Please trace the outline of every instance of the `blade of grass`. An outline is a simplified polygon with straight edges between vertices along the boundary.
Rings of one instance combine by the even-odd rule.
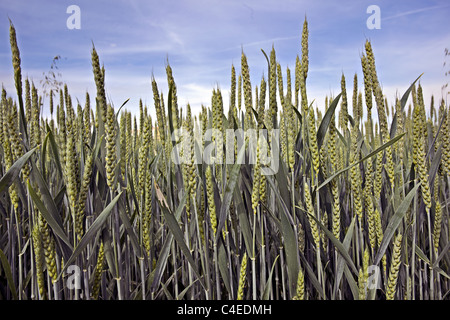
[[[75,248],[70,258],[64,263],[64,267],[58,277],[58,278],[64,273],[67,268],[78,256],[81,253],[91,240],[93,240],[97,233],[103,226],[111,214],[114,207],[121,196],[123,192],[122,191],[113,199],[111,201],[92,224],[86,232],[78,244]]]
[[[252,234],[249,220],[243,203],[241,194],[240,194],[238,189],[236,187],[235,192],[235,201],[234,203],[237,209],[237,214],[240,228],[244,241],[248,254],[252,252]]]
[[[334,285],[334,289],[332,298],[334,299],[336,296],[341,280],[344,270],[344,265],[345,267],[344,261],[345,261],[342,255],[339,255],[337,261],[336,275],[336,279]],[[342,243],[345,251],[348,252],[353,237],[355,221],[356,221],[356,215],[354,216],[345,236],[343,243]]]
[[[355,275],[358,275],[358,271],[351,258],[349,254],[348,253],[348,247],[346,250],[346,247],[334,236],[332,232],[331,232],[313,215],[308,212],[305,214],[308,214],[308,218],[311,218],[315,220],[317,225],[323,230],[329,239],[330,239],[337,250],[347,263],[351,270]]]
[[[165,240],[163,245],[160,251],[157,262],[155,268],[153,272],[153,277],[151,285],[151,291],[153,295],[156,291],[161,281],[161,280],[169,255],[173,239],[173,234],[169,233]]]
[[[319,189],[320,189],[328,184],[328,183],[341,174],[349,170],[353,167],[366,160],[372,157],[386,148],[392,145],[402,138],[406,133],[397,136],[388,142],[384,144],[363,158],[356,162],[350,165],[343,169],[338,171],[325,180],[318,188]]]
[[[60,160],[60,157],[58,147],[56,143],[54,135],[51,129],[47,123],[47,136],[49,140],[51,148],[54,158],[56,166],[61,177],[63,176],[63,172]]]
[[[62,230],[63,226],[63,223],[60,215],[56,205],[53,198],[50,193],[48,186],[41,172],[32,161],[32,176],[37,185],[47,212],[51,215],[51,217],[54,221],[58,223],[58,225]]]
[[[13,280],[13,276],[11,270],[11,268],[6,256],[2,250],[0,248],[0,258],[7,282],[14,300],[18,300],[18,297],[15,284]]]
[[[39,147],[36,147],[26,153],[15,162],[8,170],[3,176],[0,180],[0,194],[8,190],[8,189],[12,184],[19,174],[21,169],[26,163],[32,155],[38,148]]]
[[[358,286],[352,275],[352,274],[348,268],[347,265],[344,265],[344,273],[346,277],[348,283],[350,287],[354,300],[359,300],[359,291]]]
[[[121,109],[127,104],[130,99],[129,97],[128,99],[126,99],[118,109],[116,112],[116,121],[118,120],[119,114]]]
[[[308,277],[312,284],[319,294],[321,298],[325,299],[326,297],[322,287],[318,280],[314,271],[309,264],[302,252],[299,252],[299,255],[302,262],[305,270],[307,271]]]
[[[180,248],[187,259],[197,277],[202,285],[206,291],[206,286],[200,274],[199,274],[197,266],[191,254],[189,249],[184,240],[184,236],[174,215],[170,212],[169,208],[165,206],[161,206],[162,211],[165,219],[166,224],[173,235]],[[186,199],[186,195],[184,195],[180,203],[184,206]]]
[[[335,115],[335,110],[338,104],[338,102],[342,94],[341,92],[332,102],[328,108],[321,122],[317,132],[317,138],[318,150],[320,150],[331,120]]]
[[[450,240],[445,247],[444,247],[439,255],[436,259],[433,265],[433,268],[437,267],[441,259],[446,255],[450,253]]]
[[[382,258],[387,248],[389,243],[395,232],[401,223],[416,193],[420,183],[417,183],[415,187],[411,190],[403,200],[390,220],[384,232],[382,241],[380,245],[377,253],[374,259],[374,265],[378,265]]]
[[[46,221],[53,231],[55,235],[56,235],[68,246],[70,250],[73,250],[73,247],[69,239],[64,231],[62,226],[62,222],[57,220],[54,215],[48,211],[47,206],[40,198],[39,196],[31,185],[29,181],[27,182],[28,190],[29,194],[33,202],[36,206]]]
[[[403,112],[410,93],[411,92],[413,87],[415,84],[423,74],[423,73],[416,78],[416,79],[405,92],[402,97],[400,101],[401,105],[401,111]],[[391,125],[390,131],[390,135],[391,139],[394,135],[395,136],[397,128],[397,115],[395,112]]]
[[[125,203],[123,202],[119,202],[118,205],[119,206],[119,210],[118,210],[120,218],[127,233],[130,238],[134,251],[137,254],[141,252],[139,243],[138,238],[132,226],[129,218],[127,214],[126,215]]]
[[[226,218],[232,198],[233,194],[239,175],[241,164],[245,153],[245,149],[246,148],[242,147],[238,154],[236,162],[233,166],[229,173],[229,179],[226,185],[225,192],[222,199],[222,204],[220,208],[220,212],[218,218],[218,222],[216,234],[216,241],[217,241],[225,224]]]
[[[225,244],[223,243],[222,238],[219,238],[219,240],[217,244],[218,254],[218,263],[220,274],[222,275],[223,281],[228,292],[231,293],[232,291],[230,286],[229,273],[228,260],[225,248]]]
[[[275,186],[273,180],[272,182],[272,177],[267,177],[266,181],[269,181],[273,191],[275,192],[276,196],[275,196],[278,201],[280,209],[280,213],[281,231],[283,239],[284,246],[286,253],[286,257],[288,268],[288,275],[290,284],[289,289],[291,293],[295,292],[295,288],[297,283],[298,272],[299,264],[298,266],[299,253],[297,241],[297,237],[294,231],[293,226],[294,223],[292,218],[286,205],[283,200],[279,195],[278,191]]]
[[[434,270],[435,270],[440,274],[448,279],[450,279],[450,276],[445,273],[438,265],[437,263],[431,264],[430,260],[426,256],[420,247],[416,244],[415,247],[415,251],[417,256],[427,264]]]
[[[195,279],[193,282],[188,285],[187,285],[185,289],[179,293],[177,298],[178,300],[182,300],[183,299],[185,295],[188,291],[198,280],[199,279]]]
[[[272,277],[275,266],[277,261],[279,257],[279,255],[278,254],[274,261],[266,283],[264,287],[263,294],[261,298],[261,300],[267,300],[269,299],[269,295],[272,287]]]

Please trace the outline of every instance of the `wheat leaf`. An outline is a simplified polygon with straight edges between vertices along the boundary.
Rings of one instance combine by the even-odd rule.
[[[8,170],[3,176],[0,180],[0,194],[7,190],[12,185],[14,181],[18,176],[22,168],[37,149],[38,147],[35,148],[29,151],[17,160]]]
[[[406,196],[403,200],[390,220],[384,232],[382,241],[380,245],[377,253],[374,260],[374,265],[378,265],[384,255],[389,243],[395,232],[401,223],[420,185],[419,182]]]
[[[95,220],[86,232],[78,244],[75,248],[70,258],[64,263],[64,267],[60,274],[58,278],[63,274],[69,265],[73,262],[89,243],[93,240],[97,233],[103,226],[111,214],[114,207],[121,196],[123,192],[122,191],[113,199],[111,201]]]
[[[7,281],[9,287],[12,294],[14,300],[18,300],[18,297],[15,284],[13,278],[10,265],[8,260],[6,256],[2,250],[0,248],[0,259]]]

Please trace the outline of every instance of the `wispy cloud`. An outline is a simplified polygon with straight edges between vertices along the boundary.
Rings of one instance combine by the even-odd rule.
[[[403,12],[390,16],[386,17],[382,17],[381,20],[384,21],[390,20],[398,18],[416,14],[428,11],[441,9],[448,8],[450,7],[450,4],[446,5],[443,5],[433,6],[416,9]]]

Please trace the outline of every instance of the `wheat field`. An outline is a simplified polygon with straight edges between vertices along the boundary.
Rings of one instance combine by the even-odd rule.
[[[305,18],[294,69],[284,68],[277,61],[275,48],[263,53],[267,59],[267,78],[251,79],[246,54],[242,52],[240,69],[230,68],[231,89],[229,103],[218,86],[211,89],[210,105],[203,106],[200,114],[193,114],[189,105],[178,105],[177,86],[170,65],[166,65],[168,88],[160,88],[152,77],[153,105],[136,105],[137,115],[129,111],[127,101],[118,109],[107,101],[105,91],[105,70],[96,49],[92,48],[92,70],[97,92],[87,93],[83,105],[70,98],[69,83],[50,93],[46,103],[32,81],[22,78],[21,59],[14,26],[10,21],[10,42],[17,101],[3,87],[0,114],[0,297],[4,300],[223,300],[449,300],[450,232],[449,207],[450,185],[450,112],[445,100],[424,102],[420,77],[408,80],[410,87],[390,105],[380,86],[372,44],[366,39],[361,57],[362,79],[342,74],[340,94],[318,101],[307,95],[308,63],[308,24]],[[225,134],[231,130],[255,134],[245,136],[240,147],[237,136]],[[267,157],[278,166],[268,174]],[[346,82],[353,81],[353,92],[346,92]],[[206,150],[212,151],[208,162],[201,156]],[[49,117],[42,117],[44,107],[51,112]],[[156,110],[156,119],[150,116],[150,110]],[[195,138],[183,143],[183,137]]]

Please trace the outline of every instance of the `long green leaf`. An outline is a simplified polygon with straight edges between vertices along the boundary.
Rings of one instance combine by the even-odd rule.
[[[37,193],[31,185],[29,181],[27,184],[29,194],[33,202],[36,206],[46,221],[53,231],[55,235],[56,235],[72,250],[73,248],[71,243],[63,229],[62,223],[56,219],[54,215],[49,212],[47,206],[41,199]]]
[[[325,299],[325,294],[322,287],[315,274],[314,271],[309,264],[307,260],[304,256],[302,252],[299,252],[299,255],[305,269],[308,275],[308,277],[312,284],[319,294],[321,298]]]
[[[135,232],[132,226],[129,218],[126,212],[125,206],[125,202],[119,202],[118,204],[119,208],[118,213],[119,211],[119,216],[127,233],[129,237],[134,250],[137,255],[141,252],[140,248],[141,248],[139,244],[138,237]]]
[[[341,92],[332,102],[326,112],[322,120],[317,132],[317,139],[318,149],[319,151],[321,147],[327,131],[332,118],[333,117],[335,116],[335,110],[338,104],[338,102],[342,94]]]
[[[217,260],[218,258],[218,264],[220,273],[223,279],[223,282],[228,292],[231,293],[232,291],[230,285],[229,275],[229,271],[227,255],[225,248],[225,246],[221,238],[219,238],[219,240],[217,244],[218,255]]]
[[[0,194],[1,194],[9,188],[17,177],[19,175],[20,171],[32,155],[37,149],[39,147],[36,147],[26,153],[15,162],[8,170],[3,176],[0,180]]]
[[[267,55],[263,49],[261,47],[261,50],[263,54],[264,55],[268,65],[268,74],[270,74],[270,61]]]
[[[402,97],[400,101],[401,107],[401,111],[403,112],[410,93],[411,92],[413,87],[415,84],[423,74],[423,73],[416,78],[416,79],[405,92]],[[390,136],[393,137],[395,135],[397,127],[397,113],[395,113],[391,124],[390,132]]]
[[[401,100],[401,107],[402,111],[403,111],[409,96],[410,92],[411,92],[414,85],[420,78],[424,73],[421,73],[410,86],[405,92],[402,97]]]
[[[252,106],[251,108],[252,110],[256,119],[256,122],[258,122],[259,117],[258,113]],[[262,125],[262,129],[267,130],[267,129],[265,125],[263,121],[261,124],[257,123],[259,124],[257,125]]]
[[[41,144],[40,157],[40,167],[42,170],[42,172],[47,172],[46,166],[47,158],[47,148],[49,137],[49,135],[47,134],[44,139],[43,143]],[[44,178],[45,180],[45,177]]]
[[[438,129],[434,135],[435,135],[433,140],[429,147],[426,157],[426,159],[428,159],[431,153],[435,148],[435,145],[437,140],[440,136],[439,135],[442,127],[446,118],[446,111],[444,110]]]
[[[165,240],[160,252],[158,258],[155,268],[153,272],[153,277],[151,285],[151,292],[154,293],[160,284],[161,280],[169,255],[171,246],[174,238],[173,233],[169,233]],[[182,202],[176,210],[181,213],[184,207]]]
[[[185,295],[188,291],[198,280],[199,279],[196,279],[194,280],[188,285],[186,287],[183,291],[178,294],[177,300],[183,300],[183,299]]]
[[[445,247],[441,250],[441,252],[434,262],[433,267],[433,268],[438,267],[438,265],[441,259],[446,255],[450,253],[450,240]]]
[[[111,215],[112,211],[123,192],[122,190],[114,199],[113,198],[108,205],[100,214],[92,224],[86,232],[78,244],[75,248],[70,258],[64,263],[64,267],[60,274],[58,278],[64,273],[66,269],[78,256],[84,249],[88,244],[88,243],[92,241],[109,217]]]
[[[8,284],[14,300],[18,300],[18,297],[15,284],[13,280],[13,278],[10,265],[4,252],[0,249],[0,259]]]
[[[104,245],[104,253],[109,272],[113,275],[117,275],[118,273],[114,257],[114,250],[112,246],[113,241],[110,230],[107,229],[109,228],[103,228],[103,230],[101,230],[101,235],[100,235]]]
[[[169,210],[166,206],[162,205],[161,208],[164,215],[165,220],[166,224],[173,235],[175,239],[183,253],[186,257],[193,270],[203,287],[206,289],[206,287],[201,277],[194,259],[193,258],[188,247],[185,242],[183,234],[175,217]],[[185,195],[181,203],[186,201]]]
[[[293,221],[288,209],[282,198],[280,197],[278,192],[271,177],[268,177],[265,181],[269,181],[276,198],[278,201],[280,209],[280,213],[281,231],[283,239],[284,246],[286,254],[286,258],[288,267],[289,287],[290,292],[294,292],[297,281],[299,267],[298,263],[299,253],[297,242],[297,238],[293,228]]]
[[[47,123],[47,136],[49,140],[52,151],[54,157],[55,163],[61,177],[63,176],[63,172],[60,160],[60,157],[58,147],[53,133],[51,129]]]
[[[403,200],[390,220],[384,232],[382,241],[379,248],[374,260],[374,265],[378,265],[382,258],[388,246],[388,245],[396,230],[401,223],[416,193],[420,183],[418,183],[406,196]]]
[[[397,141],[403,137],[406,133],[397,136],[391,140],[381,146],[363,158],[356,162],[337,172],[325,180],[318,188],[319,189],[320,189],[328,184],[328,183],[341,174],[349,170],[353,167],[366,160],[372,157],[381,151],[397,142]]]
[[[339,255],[337,261],[336,275],[336,279],[334,285],[333,298],[336,296],[341,280],[344,271],[345,261],[342,255]],[[348,229],[343,242],[343,246],[346,252],[349,250],[351,241],[353,237],[355,221],[356,221],[356,214],[353,218],[351,223]]]
[[[57,207],[55,203],[53,198],[50,193],[47,182],[45,181],[43,176],[41,172],[36,165],[32,162],[32,176],[38,187],[44,204],[45,204],[47,211],[58,224],[63,229],[63,223]]]
[[[169,233],[165,240],[163,245],[159,253],[158,260],[156,264],[155,268],[153,272],[151,285],[150,289],[153,295],[160,284],[162,276],[169,256],[170,250],[173,240],[173,234]]]
[[[239,225],[244,241],[247,251],[250,254],[252,251],[252,234],[250,224],[247,213],[245,209],[241,194],[240,194],[238,189],[236,187],[235,192],[235,200],[234,205],[236,206]]]
[[[350,271],[347,266],[346,264],[344,267],[344,273],[352,293],[354,300],[359,300],[359,293],[358,286]]]
[[[223,196],[222,204],[220,208],[220,212],[218,218],[218,224],[216,234],[216,242],[222,233],[221,231],[225,224],[226,218],[232,198],[234,190],[236,186],[237,181],[239,177],[240,168],[243,157],[244,157],[245,149],[246,148],[242,147],[238,154],[236,162],[233,166],[231,170],[230,170],[228,183],[226,185],[225,192]]]
[[[263,300],[268,300],[269,298],[270,291],[272,287],[272,277],[275,266],[277,261],[279,257],[279,255],[278,254],[274,261],[270,272],[268,278],[264,287],[263,294],[261,298]]]
[[[344,258],[351,270],[354,274],[358,275],[358,271],[353,262],[347,251],[348,251],[348,248],[345,248],[343,244],[335,237],[333,233],[328,230],[315,216],[309,213],[307,213],[309,218],[311,218],[315,220],[317,225],[324,231],[327,236],[332,242],[335,247],[343,258]]]
[[[292,108],[292,109],[296,115],[298,119],[300,122],[301,124],[302,122],[302,116],[300,112],[299,112],[297,108],[293,107]]]
[[[428,172],[429,176],[429,181],[430,185],[433,185],[436,174],[441,164],[442,150],[441,146],[439,146],[439,147],[434,155],[433,159]]]
[[[433,265],[430,261],[426,256],[424,252],[416,244],[415,247],[415,251],[417,256],[430,266],[430,268],[431,268],[436,271],[440,274],[448,279],[450,279],[450,276],[445,273],[438,265],[438,259]],[[445,253],[448,253],[448,249],[447,247],[447,252]]]
[[[128,99],[123,102],[121,106],[120,106],[116,112],[116,116],[114,117],[116,117],[116,121],[118,120],[119,114],[121,109],[127,104],[130,99],[129,97]]]

